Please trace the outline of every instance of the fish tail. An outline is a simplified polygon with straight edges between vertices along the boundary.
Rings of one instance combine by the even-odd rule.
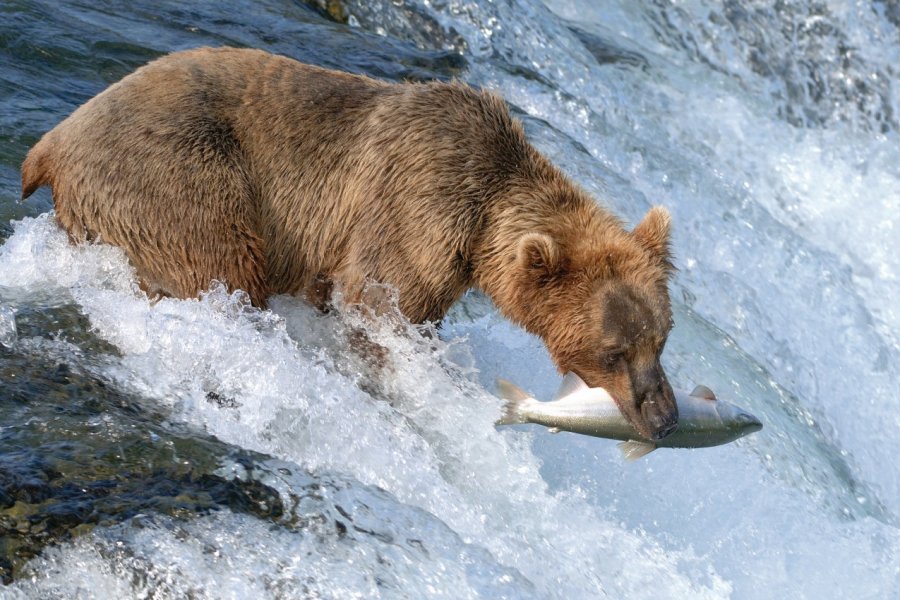
[[[503,411],[500,419],[496,421],[496,425],[507,425],[527,423],[529,422],[524,409],[526,405],[531,399],[528,394],[513,384],[502,379],[497,379],[497,386],[500,398],[505,400]]]

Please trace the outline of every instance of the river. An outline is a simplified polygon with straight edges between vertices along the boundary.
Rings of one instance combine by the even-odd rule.
[[[650,0],[349,0],[331,13],[294,0],[198,2],[6,0],[0,7],[0,565],[1,598],[881,598],[900,597],[900,434],[900,222],[900,101],[900,13],[895,2]],[[121,252],[105,245],[71,246],[54,222],[47,189],[20,203],[19,164],[39,137],[90,97],[155,56],[201,45],[253,46],[325,66],[397,81],[457,78],[501,93],[538,147],[605,205],[632,224],[654,203],[673,213],[675,326],[662,359],[674,387],[689,389],[700,382],[761,418],[764,430],[730,445],[702,450],[660,450],[632,464],[623,461],[614,442],[526,426],[498,429],[494,380],[502,376],[545,399],[561,381],[540,341],[509,323],[478,292],[465,295],[431,338],[409,325],[373,327],[371,335],[388,349],[392,375],[372,386],[344,342],[353,313],[321,315],[301,300],[276,296],[266,312],[250,308],[242,295],[214,287],[199,300],[147,302]]]

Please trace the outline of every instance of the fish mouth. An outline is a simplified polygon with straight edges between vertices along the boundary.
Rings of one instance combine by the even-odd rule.
[[[747,435],[759,431],[763,428],[763,425],[759,419],[750,413],[743,412],[737,416],[737,419],[741,433],[741,435]]]

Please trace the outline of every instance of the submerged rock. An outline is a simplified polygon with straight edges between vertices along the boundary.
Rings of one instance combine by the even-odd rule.
[[[347,23],[347,13],[341,0],[306,0],[323,11],[334,20],[341,23]]]
[[[222,508],[278,520],[284,512],[280,496],[275,490],[254,480],[230,479],[216,473],[223,463],[249,463],[256,459],[252,454],[194,432],[166,430],[159,415],[147,414],[135,401],[74,366],[45,356],[17,354],[5,357],[0,378],[0,496],[0,580],[9,584],[26,562],[40,553],[44,548],[90,532],[97,525],[108,526],[148,512],[186,519]]]

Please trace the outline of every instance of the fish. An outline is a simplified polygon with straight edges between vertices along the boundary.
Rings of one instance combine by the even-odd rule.
[[[673,433],[659,440],[646,440],[628,423],[608,391],[600,387],[590,388],[575,372],[569,372],[565,376],[555,400],[542,402],[508,381],[497,379],[499,396],[505,401],[502,417],[495,424],[504,425],[531,423],[547,426],[552,434],[564,431],[622,441],[618,445],[625,459],[632,462],[659,448],[701,448],[726,444],[762,429],[763,425],[755,416],[732,404],[718,399],[709,388],[699,385],[690,393],[676,390],[675,397],[679,413],[678,427]]]

